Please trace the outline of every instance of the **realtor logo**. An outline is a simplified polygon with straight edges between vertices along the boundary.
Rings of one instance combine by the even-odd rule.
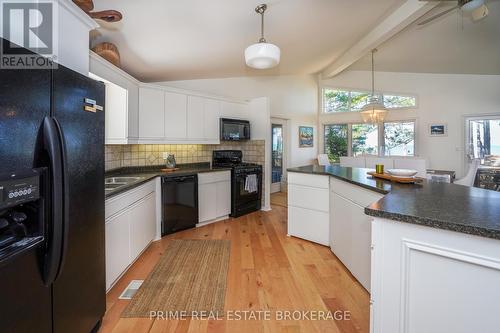
[[[2,21],[1,27],[2,31],[1,35],[4,39],[1,46],[0,63],[1,68],[31,69],[36,68],[53,68],[53,62],[57,57],[57,1],[47,0],[43,1],[31,0],[26,1],[10,0],[0,0],[1,15]]]

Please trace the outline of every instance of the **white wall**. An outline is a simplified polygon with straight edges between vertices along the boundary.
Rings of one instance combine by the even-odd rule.
[[[444,74],[399,73],[379,72],[375,77],[376,89],[383,92],[414,94],[418,97],[418,108],[411,110],[389,111],[387,120],[417,119],[417,154],[429,159],[429,167],[438,169],[455,170],[459,178],[464,172],[464,148],[465,144],[464,131],[464,116],[471,115],[500,113],[500,75],[466,75]],[[332,79],[321,81],[319,85],[335,87],[370,90],[370,73],[365,71],[347,71]],[[325,115],[320,113],[319,120],[320,126],[326,123],[343,122],[361,122],[361,116],[357,113],[344,113],[332,115]],[[429,137],[428,132],[429,123],[448,123],[448,137]],[[323,149],[322,135],[319,135],[321,150]]]
[[[278,76],[242,77],[160,82],[159,84],[185,89],[205,92],[223,96],[228,96],[243,99],[249,99],[259,97],[269,97],[270,116],[289,120],[287,129],[290,137],[288,138],[289,155],[287,161],[289,167],[311,164],[317,156],[318,147],[317,134],[315,129],[315,144],[313,148],[298,148],[298,127],[303,125],[316,127],[317,123],[318,97],[317,78],[311,75],[296,75],[292,76]]]

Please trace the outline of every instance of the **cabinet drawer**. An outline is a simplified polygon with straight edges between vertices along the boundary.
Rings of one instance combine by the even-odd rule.
[[[288,183],[291,184],[307,186],[312,187],[328,189],[329,187],[329,176],[323,175],[316,175],[288,172]]]
[[[289,184],[288,187],[288,205],[298,207],[314,210],[321,211],[328,213],[329,211],[329,193],[328,189]]]
[[[331,192],[338,194],[343,197],[348,199],[361,206],[361,207],[365,207],[376,201],[380,200],[385,195],[366,189],[362,188],[356,185],[350,184],[346,182],[332,178],[330,181],[331,186],[330,187]]]
[[[199,173],[198,176],[198,184],[204,184],[213,183],[217,182],[230,181],[230,171],[216,171],[218,172],[213,172]]]
[[[297,237],[328,246],[329,242],[329,214],[325,212],[321,212],[302,208],[288,206],[288,234]]]
[[[128,207],[139,200],[143,198],[149,194],[155,191],[156,188],[155,179],[152,180],[136,188],[130,190],[106,200],[105,203],[105,218],[107,219],[122,210]]]

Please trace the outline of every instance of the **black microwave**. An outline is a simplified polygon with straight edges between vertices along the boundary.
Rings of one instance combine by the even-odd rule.
[[[250,140],[250,122],[245,120],[221,118],[220,121],[220,139],[226,141],[235,141]]]

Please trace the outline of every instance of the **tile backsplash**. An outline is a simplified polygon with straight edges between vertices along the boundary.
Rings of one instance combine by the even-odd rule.
[[[105,150],[105,167],[107,171],[122,167],[133,166],[145,166],[160,165],[164,164],[163,156],[163,152],[167,152],[175,155],[177,164],[188,163],[211,162],[213,150],[220,150],[229,149],[242,150],[244,161],[256,163],[260,164],[264,166],[265,158],[265,140],[251,140],[246,142],[231,143],[231,142],[215,145],[187,145],[183,144],[177,145],[164,145],[158,144],[146,145],[142,144],[132,145],[106,145]]]

